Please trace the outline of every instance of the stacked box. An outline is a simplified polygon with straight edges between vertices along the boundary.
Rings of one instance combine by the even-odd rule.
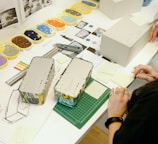
[[[55,87],[55,95],[57,96],[58,100],[58,102],[69,107],[73,107],[76,106],[76,105],[79,100],[79,98],[82,93],[83,92],[87,82],[89,79],[90,78],[93,66],[93,64],[92,63],[79,58],[74,58],[70,63],[63,74],[58,82]]]
[[[141,10],[143,4],[143,0],[100,0],[99,9],[106,15],[110,18],[112,19],[116,19],[121,17],[126,16],[133,13],[137,12]]]
[[[115,24],[106,31],[102,36],[100,49],[100,53],[105,57],[121,65],[126,66],[140,51],[148,42],[148,38],[151,30],[151,25],[146,24],[142,25],[139,25],[134,22],[128,17],[122,19],[117,23]]]
[[[54,76],[54,60],[50,58],[38,57],[39,56],[35,57],[34,57],[31,62],[26,74],[23,79],[19,87],[19,91],[22,97],[25,102],[34,104],[38,104],[40,105],[44,103],[46,97],[52,80]]]

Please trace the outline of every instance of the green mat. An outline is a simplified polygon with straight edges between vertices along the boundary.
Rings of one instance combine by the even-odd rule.
[[[97,99],[91,96],[84,92],[83,92],[77,105],[75,108],[70,108],[59,103],[57,103],[53,109],[55,111],[58,113],[70,122],[75,126],[80,129],[93,115],[100,107],[108,98],[109,96],[110,90],[108,87],[101,96]],[[87,85],[88,86],[93,81],[92,77],[88,82]]]

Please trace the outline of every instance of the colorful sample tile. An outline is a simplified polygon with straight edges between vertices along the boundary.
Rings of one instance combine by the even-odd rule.
[[[86,0],[82,0],[82,3],[94,9],[98,7],[98,3],[94,2],[95,1]]]
[[[59,18],[60,19],[66,23],[68,25],[75,25],[77,23],[77,19],[76,18],[69,15],[63,14],[64,15],[60,15]]]
[[[15,69],[19,71],[21,71],[25,69],[25,68],[29,66],[29,65],[25,63],[22,61],[19,62],[15,65],[17,66],[14,66]]]
[[[46,22],[51,26],[57,29],[58,30],[63,30],[64,29],[66,25],[65,22],[57,18],[52,18],[54,19],[48,19]]]
[[[82,16],[83,15],[79,12],[73,9],[68,9],[68,8],[64,10],[64,14],[65,13],[76,18],[81,18]]]
[[[73,9],[83,14],[89,14],[92,10],[93,9],[88,6],[80,2],[81,3],[77,3],[72,6],[72,10]]]
[[[13,42],[11,43],[13,43],[19,47],[23,49],[26,49],[27,47],[27,49],[31,47],[32,45],[32,44],[28,39],[23,36],[17,36],[13,37],[11,41]]]
[[[7,58],[4,56],[0,54],[0,69],[5,68],[3,67],[7,66],[8,62]]]
[[[39,33],[32,29],[29,29],[24,31],[24,35],[25,35],[33,41],[33,43],[36,43],[34,44],[39,43],[43,41],[43,38]]]
[[[10,59],[15,59],[18,55],[20,51],[20,48],[19,48],[12,44],[8,43],[4,44],[1,44],[0,47],[0,52],[8,58],[6,59],[12,60]]]
[[[36,26],[36,29],[40,31],[42,34],[43,35],[47,37],[54,35],[55,35],[55,28],[54,31],[52,27],[51,29],[51,27],[46,25],[47,24],[40,24]]]

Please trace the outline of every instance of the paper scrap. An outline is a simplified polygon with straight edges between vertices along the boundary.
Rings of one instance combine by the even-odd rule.
[[[100,81],[105,82],[103,83],[108,83],[114,75],[120,68],[121,67],[117,64],[106,61],[104,61],[104,62],[100,64],[92,74],[92,77],[97,80]]]
[[[93,97],[97,99],[106,91],[107,87],[103,86],[103,85],[96,81],[93,81],[85,90],[86,93]]]
[[[58,63],[62,64],[67,62],[70,61],[70,58],[67,56],[61,53],[57,53],[59,54],[54,57],[54,58]]]
[[[122,87],[127,87],[134,79],[134,74],[126,72],[120,71],[122,72],[117,72],[112,78],[111,80],[117,84]]]

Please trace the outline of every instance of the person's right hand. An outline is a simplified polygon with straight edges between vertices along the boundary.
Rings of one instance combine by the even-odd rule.
[[[149,41],[151,42],[155,41],[155,40],[158,36],[158,25],[156,25],[151,31],[150,35],[149,36]]]
[[[143,79],[149,82],[152,81],[153,81],[158,78],[158,71],[157,73],[151,65],[139,65],[135,67],[134,68],[134,74],[136,78]]]

